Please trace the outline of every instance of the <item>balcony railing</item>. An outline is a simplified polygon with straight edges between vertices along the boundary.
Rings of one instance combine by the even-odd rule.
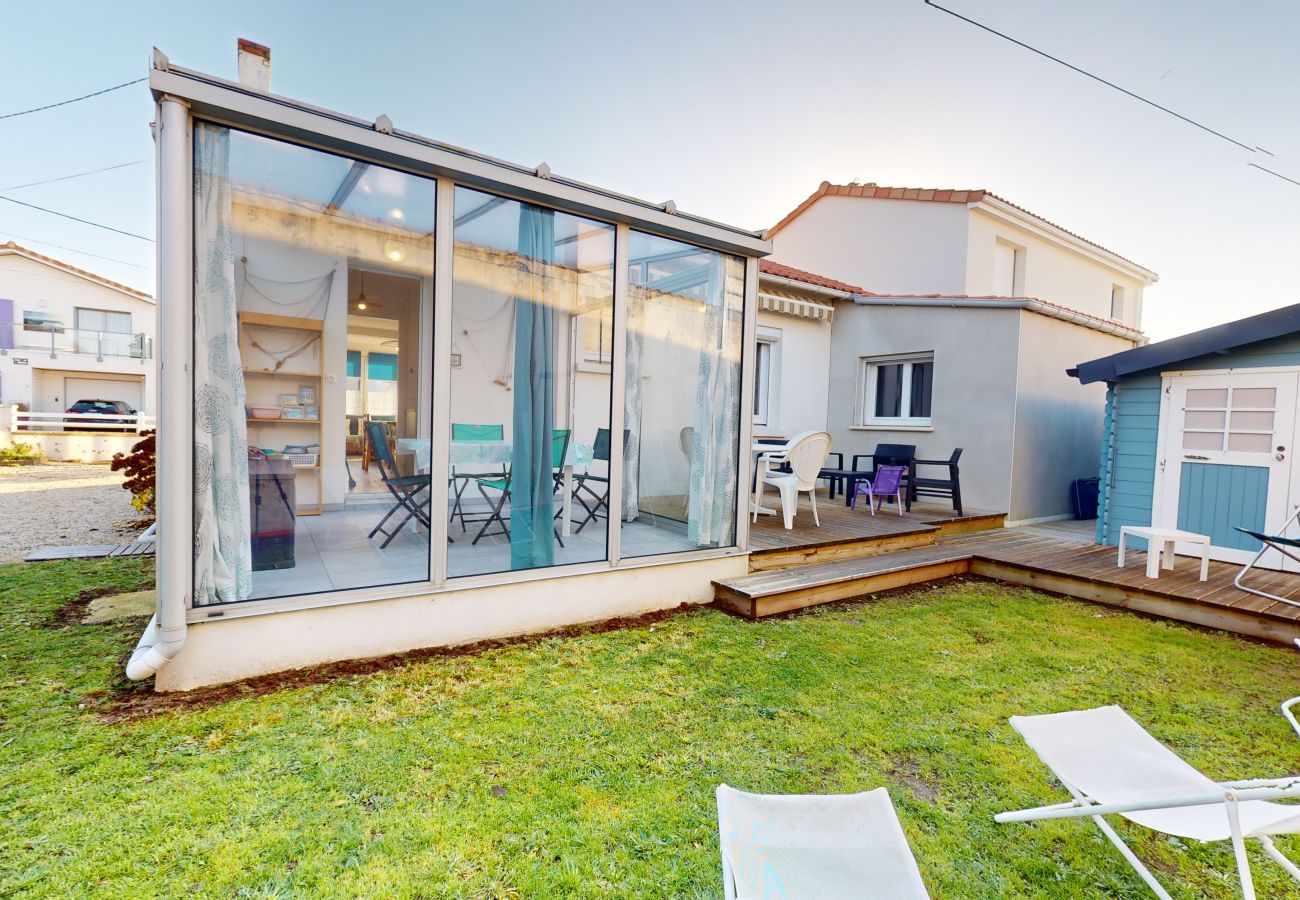
[[[143,333],[126,333],[27,325],[22,323],[0,322],[0,353],[16,350],[49,354],[50,358],[57,358],[60,353],[95,357],[100,360],[107,358],[121,358],[147,360],[153,359],[153,339]]]
[[[122,433],[136,433],[156,427],[155,417],[138,413],[126,414],[111,413],[105,414],[40,413],[20,411],[14,407],[9,425],[11,432],[57,432],[76,431]]]

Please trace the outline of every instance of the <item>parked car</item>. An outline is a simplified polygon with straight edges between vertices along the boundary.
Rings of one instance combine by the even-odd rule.
[[[66,431],[82,430],[103,431],[134,431],[137,427],[137,418],[116,418],[122,416],[136,416],[136,411],[128,403],[118,400],[97,400],[79,400],[66,410],[67,415],[85,415],[106,416],[102,420],[76,419],[66,422]]]

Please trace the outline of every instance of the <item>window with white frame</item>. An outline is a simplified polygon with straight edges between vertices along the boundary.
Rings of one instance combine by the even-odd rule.
[[[858,425],[901,426],[924,427],[932,424],[931,415],[934,368],[934,356],[932,352],[902,356],[868,357],[861,359],[859,410],[856,418]]]
[[[993,282],[993,293],[998,296],[1016,297],[1024,295],[1025,249],[998,237],[995,244]]]
[[[1125,291],[1123,286],[1119,285],[1112,285],[1111,291],[1110,316],[1113,320],[1124,321],[1125,305]]]
[[[773,328],[759,327],[757,337],[757,344],[755,358],[755,377],[753,401],[753,424],[763,426],[772,426],[776,424],[775,398],[777,393],[776,384],[779,378],[779,366],[781,331]]]
[[[575,361],[580,371],[609,372],[612,359],[613,337],[613,314],[611,305],[604,305],[574,316],[576,335],[575,344],[579,351]]]

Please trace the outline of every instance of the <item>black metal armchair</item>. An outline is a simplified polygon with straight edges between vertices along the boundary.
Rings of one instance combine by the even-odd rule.
[[[948,478],[915,477],[911,479],[911,493],[913,498],[927,496],[951,498],[957,516],[963,516],[959,476],[959,460],[963,452],[962,448],[956,448],[948,460],[914,460],[914,467],[948,467]]]

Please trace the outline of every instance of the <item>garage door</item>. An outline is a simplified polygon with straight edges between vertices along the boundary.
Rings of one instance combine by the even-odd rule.
[[[137,411],[141,409],[143,402],[143,379],[124,380],[96,378],[66,377],[64,383],[64,401],[62,405],[64,410],[79,400],[99,400],[124,401]]]

